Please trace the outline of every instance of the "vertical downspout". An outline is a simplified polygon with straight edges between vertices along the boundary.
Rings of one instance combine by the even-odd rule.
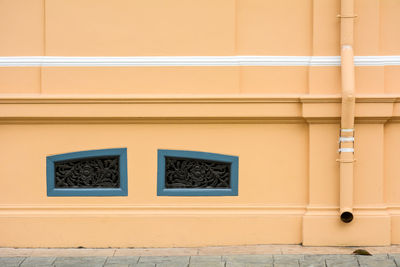
[[[350,223],[353,219],[353,178],[354,156],[354,129],[355,93],[354,55],[353,50],[354,6],[354,0],[341,0],[341,15],[339,16],[341,20],[341,73],[342,97],[341,124],[339,143],[339,150],[340,156],[339,160],[340,168],[340,219],[345,223]]]

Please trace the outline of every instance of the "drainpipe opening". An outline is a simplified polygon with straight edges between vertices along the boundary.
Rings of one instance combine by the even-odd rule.
[[[340,217],[341,221],[345,223],[350,223],[353,219],[353,213],[346,211],[342,213]]]

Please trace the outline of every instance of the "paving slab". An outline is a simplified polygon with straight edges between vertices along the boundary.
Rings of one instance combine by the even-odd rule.
[[[138,263],[139,257],[140,256],[116,256],[112,257],[108,257],[106,261],[106,265],[117,264],[125,264],[129,265],[130,264],[134,264]]]
[[[33,266],[37,267],[52,266],[56,259],[55,257],[29,257],[24,260],[20,266],[23,267],[29,267]]]
[[[256,264],[271,264],[272,266],[273,260],[273,255],[229,255],[227,256],[222,256],[222,261],[237,263]]]
[[[189,264],[190,256],[142,256],[141,258],[140,256],[138,263],[153,263],[157,264],[173,262],[176,263],[184,263]]]
[[[326,267],[325,260],[323,259],[318,259],[320,260],[314,259],[316,260],[306,259],[308,260],[303,260],[298,263],[300,263],[300,267]]]
[[[277,261],[274,261],[274,262],[273,266],[276,267],[299,267],[300,265],[299,266],[299,261],[297,260],[281,260]]]
[[[222,261],[222,256],[206,256],[201,255],[197,256],[191,256],[190,258],[190,262],[191,264],[195,263],[212,262],[217,262],[217,263]]]
[[[27,258],[23,257],[1,257],[0,260],[0,266],[3,267],[17,267]]]
[[[274,263],[275,261],[284,260],[304,260],[304,255],[300,254],[295,254],[287,255],[284,254],[280,255],[273,255]]]
[[[78,266],[83,267],[103,267],[106,261],[107,257],[57,257],[54,263],[54,266],[59,267],[74,267]]]
[[[156,267],[188,267],[189,265],[189,263],[187,262],[177,262],[171,261],[173,262],[168,262],[156,264]]]
[[[398,267],[400,266],[400,254],[389,254],[388,257],[389,259],[393,259]]]
[[[359,266],[357,259],[351,258],[343,259],[338,258],[334,259],[327,259],[326,262],[326,266],[329,267],[350,267]]]
[[[368,259],[359,259],[359,263],[361,267],[396,267],[396,265],[393,259],[375,259],[372,258]]]
[[[134,264],[130,264],[129,267],[156,267],[156,264],[148,263],[138,263]]]
[[[209,261],[211,262],[204,261],[206,262],[201,262],[191,263],[190,262],[189,267],[225,267],[225,262],[213,262]]]
[[[107,263],[103,266],[106,267],[130,267],[134,264],[126,264],[120,263],[122,264],[115,263],[114,265],[113,263],[107,264]],[[152,267],[154,267],[153,265]]]
[[[232,262],[227,262],[225,266],[228,267],[273,267],[273,264],[271,263],[266,264],[258,263],[248,263]]]
[[[304,255],[304,260],[325,260],[329,259],[336,260],[334,259],[351,260],[357,260],[357,256],[355,255],[349,254],[351,255],[335,254],[326,254],[322,255]]]

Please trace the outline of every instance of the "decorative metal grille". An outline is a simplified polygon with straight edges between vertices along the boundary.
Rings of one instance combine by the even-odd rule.
[[[189,158],[165,157],[165,188],[230,188],[231,167],[231,163],[222,162]]]
[[[55,162],[54,171],[55,169],[55,188],[120,188],[120,164],[118,156],[107,156],[105,157],[96,157],[77,159]]]

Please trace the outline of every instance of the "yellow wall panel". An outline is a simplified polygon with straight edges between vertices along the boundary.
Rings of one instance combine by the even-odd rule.
[[[0,170],[0,204],[65,204],[89,204],[172,205],[200,205],[204,204],[223,205],[245,205],[249,204],[268,205],[305,205],[307,200],[307,124],[160,124],[124,124],[92,125],[88,124],[76,125],[55,124],[53,125],[0,125],[0,144],[3,150],[8,152],[0,155],[0,161],[8,161]],[[46,156],[77,151],[120,147],[126,147],[128,151],[128,197],[46,197]],[[157,197],[157,149],[172,149],[201,151],[239,156],[239,196],[215,197]],[[19,186],[12,186],[17,179]],[[291,167],[282,169],[283,164]],[[24,168],[19,167],[22,161]]]
[[[380,13],[381,21],[381,29],[380,27],[381,33],[380,41],[381,49],[383,54],[388,55],[400,54],[400,32],[399,28],[400,22],[400,2],[396,0],[381,0],[381,15]]]
[[[41,71],[39,67],[0,67],[0,93],[8,94],[27,93],[40,93],[40,78],[41,76],[40,71]]]
[[[379,55],[380,51],[380,0],[355,0],[355,4],[354,7],[357,17],[354,21],[354,47],[355,55],[364,55],[368,56]]]
[[[400,176],[400,158],[399,154],[400,146],[400,140],[399,136],[400,132],[400,124],[396,123],[389,123],[385,125],[385,152],[384,156],[385,176],[385,199],[388,204],[400,205],[400,195],[398,192],[398,188],[400,188],[400,179],[398,179]],[[399,238],[397,238],[397,242],[399,242]]]
[[[384,184],[383,174],[384,172],[383,168],[384,160],[384,133],[383,124],[360,124],[355,126],[355,140],[356,144],[355,148],[356,162],[354,165],[354,205],[383,205],[384,197],[383,198]]]
[[[43,6],[43,0],[0,0],[0,56],[38,56],[43,55],[43,46],[44,40],[43,31],[44,27]]]
[[[309,55],[311,51],[312,31],[312,0],[281,0],[277,1],[273,0],[237,0],[237,53],[246,55],[248,54],[271,55]]]
[[[355,68],[355,87],[356,85],[355,92],[358,94],[384,94],[384,66],[360,66]]]
[[[161,0],[150,0],[146,1],[136,0],[84,0],[52,0],[46,2],[46,55],[55,56],[135,56],[166,55],[170,56],[179,55],[231,55],[234,51],[235,11],[234,0],[210,0],[196,1],[174,0],[165,1]]]
[[[245,66],[241,68],[241,79],[240,77],[241,92],[244,93],[271,94],[289,94],[287,93],[298,94],[307,93],[308,88],[308,68],[301,66],[292,67],[282,66],[278,67],[264,66]]]
[[[400,93],[400,66],[386,66],[384,67],[385,71],[384,73],[385,89],[385,93],[391,94]]]
[[[314,0],[313,3],[312,41],[312,47],[313,55],[318,56],[331,56],[340,54],[340,20],[336,17],[340,12],[340,0]]]
[[[340,94],[341,90],[340,73],[340,67],[336,66],[311,66],[309,69],[309,94]]]
[[[148,94],[153,94],[157,93],[164,94],[168,93],[197,94],[207,94],[238,93],[239,67],[72,67],[45,67],[43,70],[43,92],[51,94],[131,94],[135,93]]]

